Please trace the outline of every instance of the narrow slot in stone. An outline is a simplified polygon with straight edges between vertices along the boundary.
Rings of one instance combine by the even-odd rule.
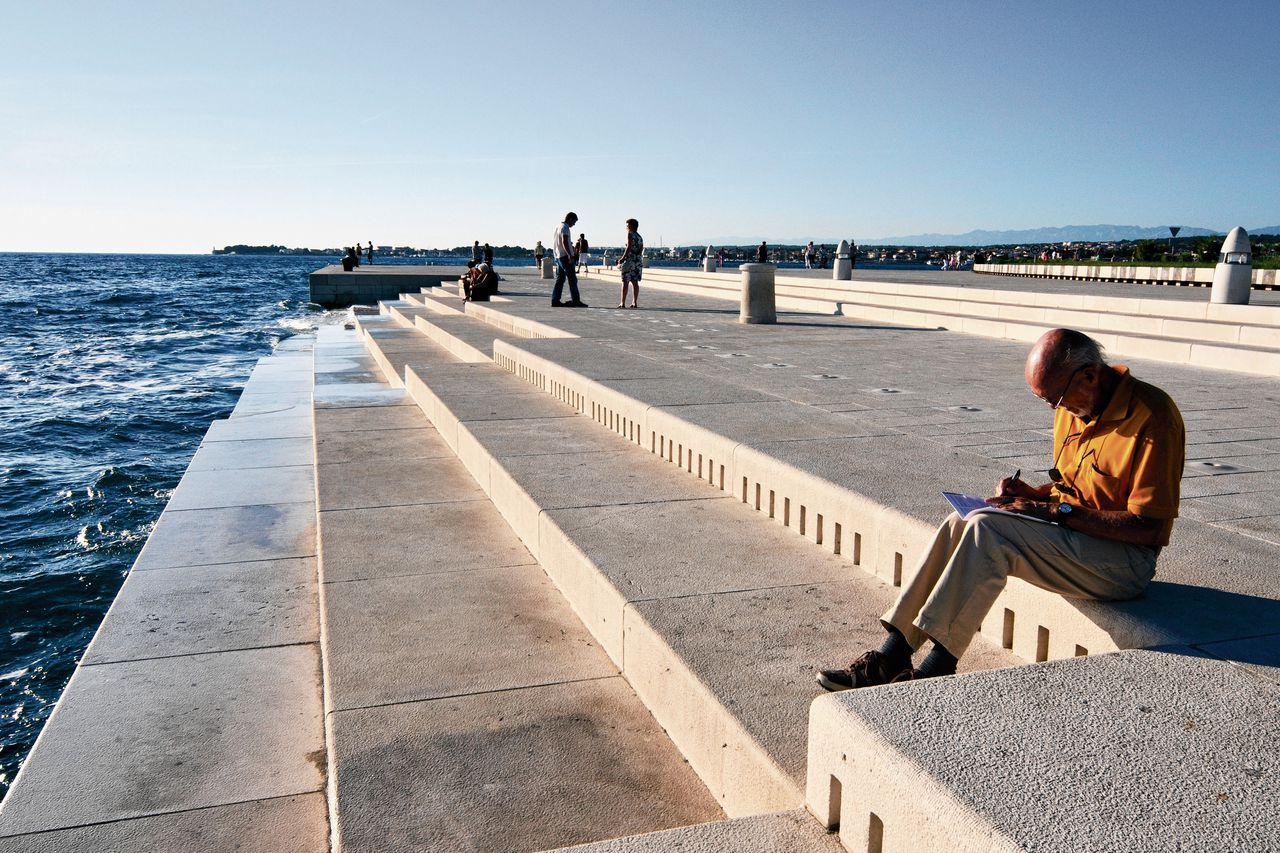
[[[802,504],[799,509],[799,516],[798,531],[801,536],[805,535],[806,531],[806,507]]]
[[[831,774],[829,783],[828,816],[827,830],[833,832],[838,831],[840,820],[840,811],[842,796],[842,785],[839,779]]]
[[[1012,650],[1014,641],[1014,631],[1015,613],[1010,609],[1005,607],[1003,615],[1002,640],[1002,645],[1003,649]]]
[[[819,545],[823,544],[823,515],[819,512],[816,516],[815,543]]]
[[[884,828],[882,820],[872,811],[869,818],[867,853],[882,853],[883,847]]]
[[[860,533],[856,532],[855,531],[854,536],[853,561],[855,565],[860,565],[861,561],[861,550],[862,538]]]
[[[1077,644],[1075,647],[1075,656],[1080,657],[1084,656],[1088,656],[1088,650],[1084,647]]]
[[[776,495],[774,490],[769,490],[769,499],[768,514],[770,518],[774,518],[775,516]]]
[[[762,503],[761,499],[762,491],[761,484],[757,482],[755,485],[755,510],[760,512]]]
[[[722,464],[719,468],[719,487],[721,491],[725,491],[725,469]],[[745,493],[744,495],[744,501],[745,499]],[[745,484],[745,478],[744,481]]]
[[[1049,632],[1047,628],[1043,626],[1038,626],[1037,637],[1036,662],[1044,662],[1048,660],[1049,638]]]
[[[790,528],[791,510],[791,502],[789,497],[784,497],[783,520],[783,525]]]
[[[893,587],[901,587],[902,583],[902,578],[903,558],[901,552],[895,552],[893,575]]]

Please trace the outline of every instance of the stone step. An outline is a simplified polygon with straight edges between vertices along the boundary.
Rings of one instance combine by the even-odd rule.
[[[378,405],[317,409],[315,452],[326,730],[329,734],[330,812],[336,849],[347,851],[541,850],[719,819],[724,814],[624,679],[425,416],[402,395]]]
[[[1280,373],[1280,309],[1273,306],[1223,306],[1118,297],[1064,297],[1060,304],[1044,304],[1045,295],[923,285],[886,285],[875,289],[860,281],[854,288],[807,284],[800,278],[787,285],[781,276],[775,292],[779,309],[832,313],[889,323],[945,329],[989,337],[1033,341],[1048,329],[1065,326],[1087,332],[1113,352],[1130,356],[1271,376]],[[648,285],[676,292],[737,301],[740,286],[713,274],[663,272],[645,279]],[[1219,309],[1246,309],[1246,313]]]
[[[476,364],[420,370],[406,366],[406,388],[571,605],[731,816],[794,808],[800,803],[808,706],[818,691],[812,675],[818,663],[848,660],[878,633],[876,618],[891,600],[892,588],[877,579],[848,571],[847,563],[759,521],[758,514],[709,484],[675,474],[667,464],[584,418],[545,393],[519,393],[520,380],[495,367]],[[978,669],[1017,664],[1015,655],[981,642],[964,664]]]
[[[388,316],[401,326],[407,328],[413,328],[414,321],[419,316],[431,315],[433,312],[423,304],[415,302],[403,301],[384,301],[379,303],[379,310],[381,315]]]
[[[1280,328],[1280,305],[1270,304],[1235,305],[1210,302],[1206,293],[1203,299],[1188,300],[1163,298],[1156,290],[1149,296],[1126,296],[1106,295],[1104,289],[1081,286],[1077,292],[1018,290],[938,283],[883,281],[862,279],[843,281],[790,275],[780,270],[775,280],[778,288],[793,293],[809,292],[843,302],[852,294],[864,299],[873,296],[897,296],[909,299],[934,299],[948,302],[981,303],[1010,309],[1033,308],[1086,312],[1094,314],[1116,314],[1154,319],[1201,320],[1220,323]],[[692,270],[659,269],[646,270],[646,276],[720,288],[735,289],[741,285],[735,274],[708,274]]]
[[[459,362],[448,350],[433,342],[414,328],[404,328],[388,317],[380,324],[365,322],[359,325],[369,352],[377,364],[384,380],[393,388],[402,388],[404,365],[411,361],[421,364],[450,364]]]
[[[724,853],[735,851],[742,853],[840,853],[843,849],[837,836],[822,829],[811,814],[801,808],[791,811],[725,820],[560,849],[557,853],[697,853],[701,851]]]
[[[464,362],[491,363],[495,341],[522,340],[521,336],[467,315],[449,316],[437,313],[424,312],[415,317],[414,326],[428,339],[447,350],[456,358]]]
[[[1280,735],[1280,635],[1245,643],[1135,651],[822,697],[812,705],[806,804],[825,826],[839,827],[840,839],[849,851],[1016,850],[1156,851],[1184,847],[1223,850],[1271,850],[1280,848],[1280,833],[1273,815],[1280,793],[1274,746]]]

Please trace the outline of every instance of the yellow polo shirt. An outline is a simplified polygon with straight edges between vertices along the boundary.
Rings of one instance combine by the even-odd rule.
[[[1064,483],[1074,489],[1075,495],[1060,492],[1062,501],[1098,510],[1125,511],[1143,517],[1164,520],[1160,544],[1166,546],[1179,508],[1181,480],[1185,455],[1185,429],[1178,407],[1164,391],[1132,377],[1126,366],[1114,365],[1121,378],[1103,413],[1091,423],[1080,419],[1064,409],[1056,410],[1054,425],[1055,467],[1061,472]]]

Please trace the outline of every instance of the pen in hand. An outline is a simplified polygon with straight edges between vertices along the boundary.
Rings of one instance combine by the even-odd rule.
[[[1015,471],[1013,475],[1000,483],[999,493],[995,498],[989,499],[989,502],[994,502],[998,499],[1010,499],[1014,496],[1010,493],[1010,489],[1014,483],[1018,482],[1021,474],[1020,468]]]

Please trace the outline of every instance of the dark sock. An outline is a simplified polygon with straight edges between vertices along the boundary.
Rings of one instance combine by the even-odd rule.
[[[910,665],[912,655],[914,651],[902,633],[892,626],[886,626],[889,635],[878,650],[882,654],[893,664],[900,666],[904,668]]]
[[[930,651],[917,669],[921,677],[933,677],[951,675],[955,674],[957,665],[957,658],[935,641]]]

